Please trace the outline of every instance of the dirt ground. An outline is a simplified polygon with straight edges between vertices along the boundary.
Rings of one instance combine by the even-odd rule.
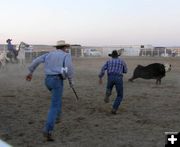
[[[25,76],[27,73],[27,68],[28,64],[24,67],[15,64],[7,66],[7,69],[0,69],[0,138],[15,147],[87,147],[162,147],[165,143],[165,137],[164,132],[175,131],[180,131],[180,76],[180,58],[123,57],[128,65],[128,73],[124,77],[124,98],[116,116],[110,113],[112,104],[116,94],[114,89],[110,104],[105,104],[103,100],[106,86],[106,77],[105,75],[103,85],[99,86],[97,76],[102,65],[108,58],[79,58],[73,59],[76,73],[75,78],[75,88],[81,100],[76,101],[75,97],[67,82],[64,83],[64,90],[62,114],[61,122],[55,127],[54,134],[55,142],[44,142],[43,137],[41,132],[46,119],[50,101],[50,94],[44,84],[44,78],[43,67],[42,65],[38,67],[34,74],[33,80],[30,82],[25,82]],[[135,67],[139,64],[144,65],[155,62],[162,63],[168,62],[172,64],[172,71],[167,73],[166,77],[162,79],[162,85],[156,85],[154,80],[148,80],[138,79],[133,83],[128,82],[128,80],[131,76]]]

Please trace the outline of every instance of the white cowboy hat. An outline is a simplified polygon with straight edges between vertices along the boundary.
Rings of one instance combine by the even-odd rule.
[[[69,47],[71,45],[64,42],[66,41],[63,40],[59,40],[61,41],[57,41],[57,44],[53,46],[56,47],[60,47],[65,46]]]

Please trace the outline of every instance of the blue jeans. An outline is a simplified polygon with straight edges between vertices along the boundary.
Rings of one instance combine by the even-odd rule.
[[[45,132],[49,132],[53,130],[54,128],[55,122],[58,116],[59,117],[60,117],[61,111],[63,89],[63,80],[61,79],[57,76],[46,76],[45,80],[45,84],[47,88],[51,91],[51,103],[50,108],[48,114],[47,121],[45,125],[44,130]]]
[[[117,110],[123,98],[123,76],[117,75],[108,75],[108,79],[106,93],[107,96],[110,96],[113,88],[115,84],[115,86],[117,94],[117,96],[113,104],[113,109]]]

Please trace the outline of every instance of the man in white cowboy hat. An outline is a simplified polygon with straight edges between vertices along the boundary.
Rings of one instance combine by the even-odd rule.
[[[74,74],[71,56],[70,54],[66,52],[66,49],[70,47],[70,45],[61,40],[57,42],[57,46],[55,44],[56,50],[45,54],[40,56],[33,60],[33,61],[29,67],[29,73],[26,77],[26,81],[31,81],[33,72],[34,72],[36,68],[40,63],[44,63],[45,73],[46,77],[45,80],[45,84],[48,89],[51,93],[51,105],[48,113],[47,120],[44,127],[43,132],[44,137],[49,141],[53,141],[52,134],[53,129],[56,122],[59,118],[61,113],[61,102],[63,91],[63,80],[67,78],[68,78],[70,86],[73,87],[73,74]]]
[[[99,84],[102,84],[102,79],[105,73],[105,70],[107,70],[108,80],[107,84],[105,97],[104,101],[107,103],[109,102],[109,98],[111,95],[111,93],[114,85],[116,88],[117,96],[113,104],[113,107],[111,112],[112,114],[116,114],[116,113],[123,98],[123,73],[127,73],[127,66],[124,60],[120,58],[117,57],[120,56],[116,50],[114,50],[111,52],[113,53],[108,55],[113,58],[111,59],[106,62],[102,68],[100,73],[99,74]]]

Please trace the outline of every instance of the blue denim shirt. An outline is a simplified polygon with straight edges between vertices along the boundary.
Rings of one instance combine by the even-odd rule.
[[[44,63],[44,71],[46,75],[56,75],[61,74],[61,71],[63,66],[63,62],[65,59],[65,65],[68,69],[68,75],[67,75],[69,79],[72,79],[74,75],[74,72],[72,63],[72,59],[70,54],[65,52],[61,50],[55,50],[40,56],[33,60],[33,61],[29,67],[30,74],[31,73],[33,73],[36,68],[40,63]]]

